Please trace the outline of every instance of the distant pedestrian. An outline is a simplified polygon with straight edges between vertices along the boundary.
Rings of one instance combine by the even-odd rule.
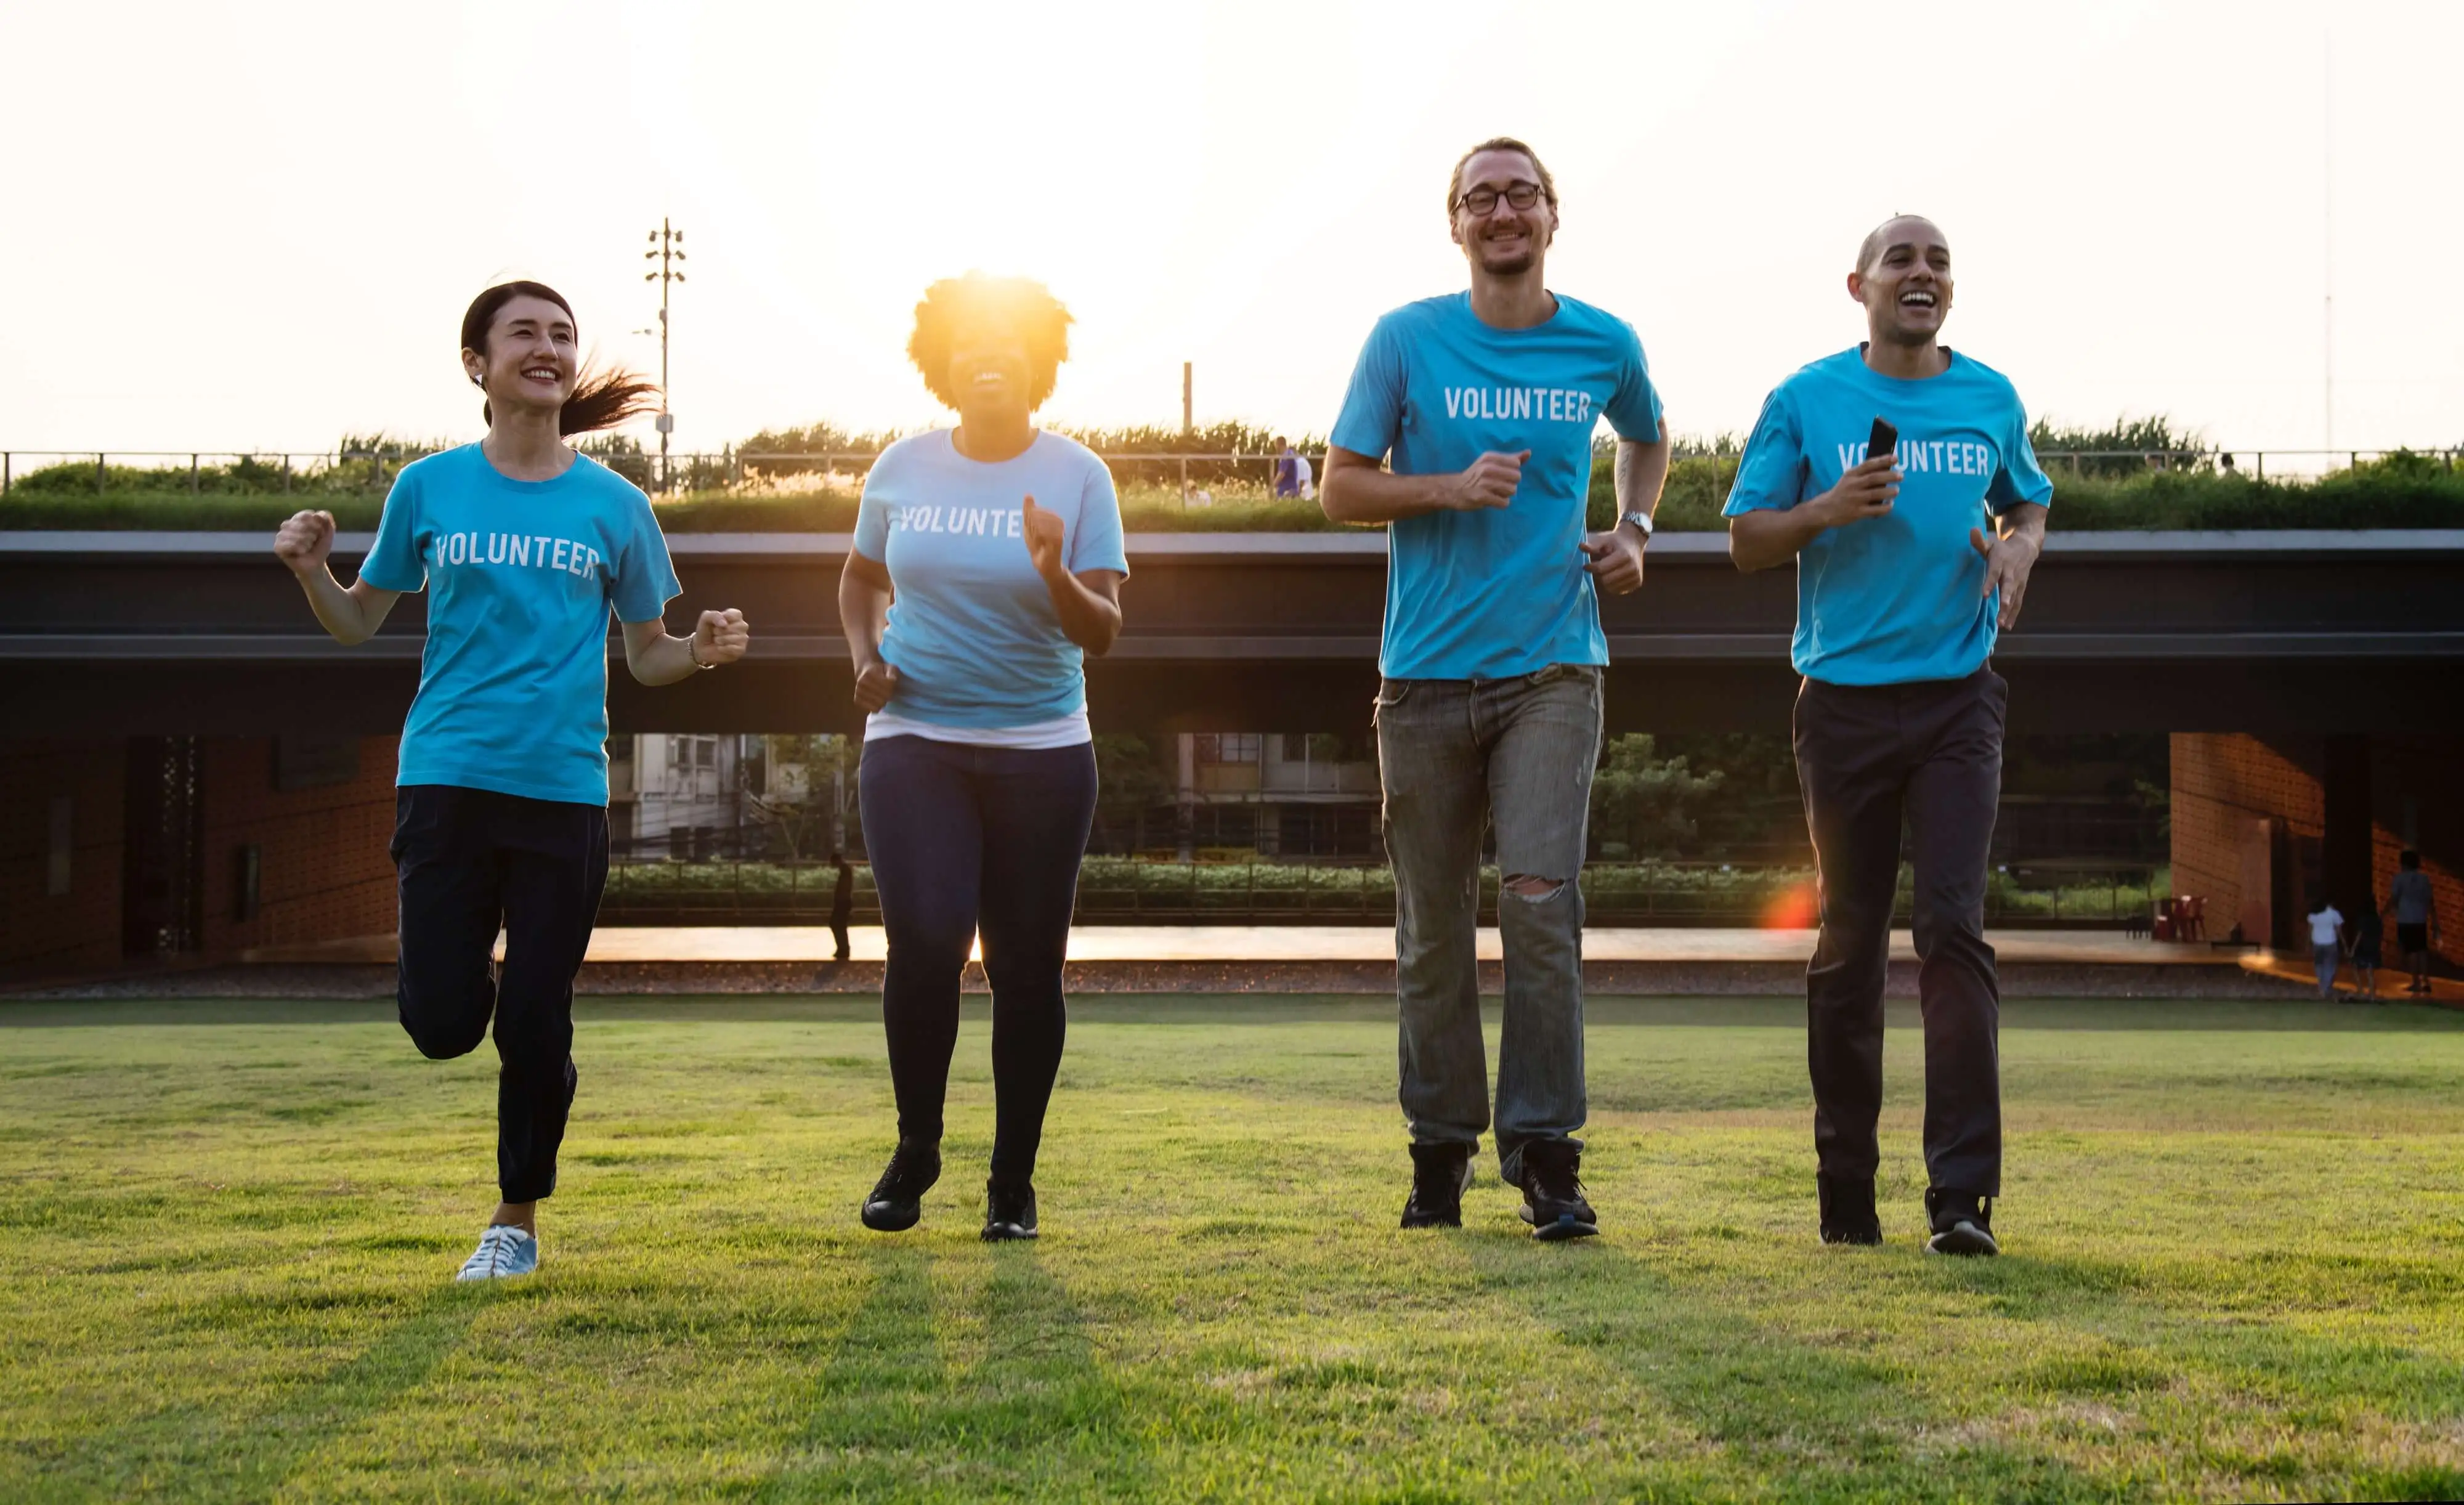
[[[2400,852],[2400,870],[2392,880],[2386,908],[2395,922],[2398,946],[2410,978],[2407,992],[2415,995],[2428,995],[2431,990],[2429,980],[2430,953],[2440,938],[2431,881],[2422,868],[2419,851],[2408,849]]]
[[[1095,453],[1033,422],[1067,355],[1069,313],[1039,283],[973,274],[933,284],[918,306],[908,350],[932,396],[958,412],[958,426],[905,437],[884,452],[868,474],[837,598],[859,707],[868,713],[859,784],[864,833],[887,941],[883,1010],[897,1113],[897,1148],[859,1211],[864,1227],[890,1233],[913,1227],[940,1172],[948,1075],[959,1029],[961,975],[978,938],[992,996],[992,1065],[996,1112],[983,1239],[1037,1237],[1033,1170],[1067,1033],[1063,976],[1077,878],[1095,810],[1098,771],[1088,719],[1084,658],[1106,653],[1121,628],[1120,587],[1129,573],[1114,480]]]
[[[565,442],[567,436],[613,428],[653,407],[656,388],[622,373],[583,375],[571,305],[539,282],[510,282],[486,289],[465,312],[460,343],[466,378],[484,392],[485,438],[406,466],[386,497],[374,541],[352,586],[341,587],[328,566],[336,521],[324,511],[300,511],[279,528],[274,549],[297,577],[319,623],[343,645],[373,636],[403,593],[426,591],[426,639],[418,688],[400,741],[396,827],[390,848],[399,876],[398,1017],[424,1056],[443,1060],[473,1052],[492,1031],[499,1059],[496,1153],[500,1201],[459,1280],[529,1274],[539,1261],[536,1205],[552,1193],[576,1087],[571,985],[583,960],[607,874],[606,645],[611,615],[621,626],[625,664],[642,685],[670,685],[742,656],[750,634],[739,611],[703,611],[690,636],[669,635],[663,614],[681,588],[649,499],[639,488]],[[500,931],[506,940],[501,963],[491,957]]]
[[[2316,974],[2321,999],[2329,1000],[2335,997],[2335,982],[2340,968],[2343,942],[2343,916],[2321,895],[2313,896],[2307,914]]]
[[[1732,558],[1742,571],[1794,564],[1798,604],[1792,660],[1804,678],[1793,710],[1793,749],[1818,874],[1820,933],[1807,977],[1820,1231],[1825,1242],[1878,1245],[1882,1237],[1875,1201],[1890,929],[1906,831],[1925,1057],[1927,1250],[1949,1254],[1996,1254],[1991,1220],[2003,1168],[1996,959],[1983,933],[1988,859],[1998,806],[2009,687],[1990,662],[2000,633],[2014,627],[2042,542],[2054,488],[2032,452],[2024,409],[2010,380],[1937,338],[1953,304],[1952,256],[1942,230],[1920,216],[1897,216],[1865,237],[1845,285],[1866,318],[1867,341],[1794,371],[1765,401],[1726,504]]]
[[[1331,437],[1321,506],[1334,522],[1387,526],[1391,559],[1375,719],[1396,888],[1400,1085],[1414,1171],[1403,1228],[1460,1226],[1471,1158],[1491,1119],[1476,950],[1484,832],[1494,830],[1506,981],[1495,1091],[1495,1140],[1503,1180],[1523,1191],[1522,1216],[1544,1241],[1595,1235],[1598,1222],[1578,1179],[1586,1108],[1580,892],[1591,782],[1600,744],[1605,643],[1599,598],[1637,590],[1669,457],[1661,402],[1634,328],[1604,310],[1551,292],[1542,267],[1560,221],[1552,179],[1528,145],[1500,137],[1464,153],[1452,172],[1446,205],[1452,237],[1468,262],[1469,289],[1392,309],[1377,321],[1362,349]],[[1603,418],[1618,436],[1614,478],[1620,518],[1607,530],[1586,532],[1595,433]]]
[[[1316,500],[1317,489],[1314,483],[1311,463],[1305,454],[1295,454],[1294,458],[1296,484],[1299,497],[1307,500]]]
[[[1296,498],[1301,496],[1300,461],[1297,452],[1288,440],[1280,437],[1275,440],[1278,454],[1274,468],[1272,496],[1276,498]]]
[[[2352,930],[2347,941],[2347,955],[2355,969],[2359,993],[2374,1001],[2379,999],[2376,982],[2376,971],[2382,963],[2383,919],[2376,904],[2362,906],[2353,921]]]
[[[836,869],[829,917],[829,926],[834,939],[836,961],[844,963],[850,959],[851,951],[848,928],[851,917],[853,887],[853,871],[841,851],[832,851],[830,860]]]

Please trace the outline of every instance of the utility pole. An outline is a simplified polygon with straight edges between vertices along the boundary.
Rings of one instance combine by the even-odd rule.
[[[671,490],[672,479],[669,457],[670,440],[674,427],[669,405],[670,285],[685,281],[684,273],[673,266],[687,259],[681,247],[682,233],[663,216],[661,228],[649,233],[651,249],[646,252],[646,259],[657,261],[659,269],[646,274],[646,279],[660,283],[659,323],[661,409],[654,421],[659,436],[661,491]]]
[[[1184,361],[1183,365],[1181,438],[1184,456],[1179,463],[1179,475],[1181,500],[1185,510],[1189,504],[1190,494],[1185,454],[1193,431],[1194,362]]]

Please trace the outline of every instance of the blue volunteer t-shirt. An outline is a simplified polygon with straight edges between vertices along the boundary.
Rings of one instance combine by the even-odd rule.
[[[1969,533],[2018,503],[2050,504],[2053,487],[2032,452],[2024,410],[2012,384],[1998,372],[1953,351],[1947,370],[1932,378],[1910,380],[1881,375],[1865,365],[1861,345],[1814,363],[1792,374],[1769,396],[1744,453],[1724,515],[1790,507],[1826,492],[1864,457],[1875,418],[1888,419],[1900,432],[1897,460],[1903,474],[1891,514],[1824,531],[1798,555],[1798,609],[1792,659],[1800,675],[1837,685],[1871,685],[1965,677],[1988,662],[1996,639],[1999,598],[1981,595],[1986,563],[1972,546]]]
[[[1638,336],[1628,324],[1597,308],[1560,295],[1551,319],[1527,329],[1493,329],[1474,314],[1466,292],[1409,303],[1381,317],[1364,345],[1331,434],[1331,445],[1389,462],[1397,475],[1451,474],[1467,469],[1484,452],[1529,453],[1513,500],[1506,508],[1424,514],[1390,524],[1390,567],[1380,669],[1390,678],[1486,679],[1527,675],[1552,664],[1604,665],[1608,660],[1594,587],[1582,552],[1594,431],[1603,415],[1623,439],[1656,441],[1661,409]]]
[[[359,577],[390,592],[430,591],[421,680],[400,744],[398,784],[457,786],[548,801],[606,805],[606,672],[610,612],[627,623],[655,620],[681,588],[647,496],[589,457],[577,456],[563,475],[548,482],[510,480],[473,443],[406,466],[387,497],[376,539]]]
[[[854,537],[855,551],[887,567],[893,588],[880,653],[900,677],[889,709],[903,718],[950,727],[994,729],[1027,726],[1069,716],[1085,708],[1083,652],[1065,635],[1047,587],[1034,568],[1023,530],[1026,496],[1064,522],[1064,565],[1073,574],[1101,568],[1128,575],[1121,519],[1113,482],[1104,462],[1082,444],[1040,431],[1025,451],[1008,460],[979,463],[958,454],[950,431],[934,431],[900,440],[879,455],[866,479]]]

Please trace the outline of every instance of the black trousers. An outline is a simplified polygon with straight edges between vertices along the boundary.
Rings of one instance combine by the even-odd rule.
[[[403,1026],[425,1055],[440,1060],[469,1054],[493,1029],[499,1058],[498,1172],[502,1200],[526,1203],[551,1194],[577,1078],[572,1059],[572,982],[583,959],[608,872],[605,808],[538,800],[451,786],[409,786],[398,790],[398,821],[390,851],[398,868],[400,898],[398,1009]],[[507,941],[502,967],[493,965],[492,950],[500,926]]]
[[[1793,716],[1794,753],[1818,870],[1821,930],[1808,976],[1810,1051],[1818,1169],[1831,1178],[1871,1180],[1879,1167],[1877,1126],[1882,1097],[1883,990],[1904,820],[1914,871],[1913,923],[1925,1054],[1925,1154],[1933,1186],[1998,1196],[2002,1148],[1998,1073],[1998,991],[1994,955],[1982,935],[1988,859],[1998,799],[2008,684],[1987,667],[1965,679],[1850,687],[1805,679]]]
[[[970,746],[902,735],[865,743],[858,796],[888,942],[883,1008],[900,1140],[936,1145],[943,1136],[947,1081],[960,1022],[961,973],[978,936],[992,997],[992,1063],[997,1107],[991,1173],[1005,1182],[1031,1179],[1067,1032],[1063,975],[1078,873],[1090,830],[1097,790],[1097,769],[1091,745],[1033,750]]]

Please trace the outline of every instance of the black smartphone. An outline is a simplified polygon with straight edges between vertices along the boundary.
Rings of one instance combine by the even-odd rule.
[[[1888,420],[1878,416],[1874,421],[1870,433],[1867,454],[1867,459],[1884,455],[1895,455],[1899,435],[1898,431]]]

